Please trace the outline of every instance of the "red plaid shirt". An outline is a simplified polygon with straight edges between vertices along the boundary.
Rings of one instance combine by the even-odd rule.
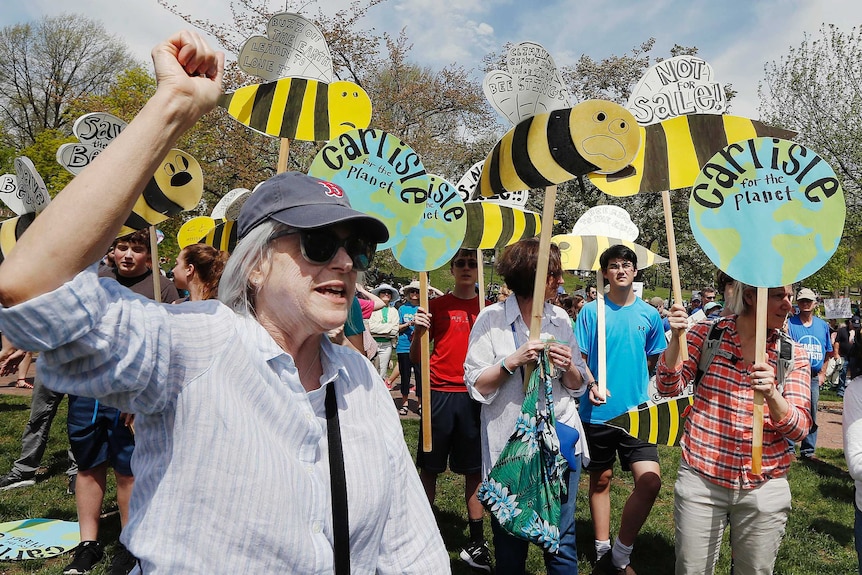
[[[770,418],[768,405],[764,403],[762,474],[754,475],[751,468],[753,413],[753,395],[748,374],[751,366],[742,360],[741,342],[736,327],[736,315],[720,319],[717,327],[724,328],[717,354],[694,391],[694,403],[685,423],[684,435],[681,441],[683,459],[688,465],[713,483],[733,489],[753,489],[769,479],[785,475],[794,457],[794,443],[804,438],[811,427],[810,406],[810,365],[805,351],[794,343],[793,367],[785,374],[783,394],[791,409],[781,421],[774,421]],[[664,353],[660,358],[657,369],[657,391],[664,396],[679,396],[693,380],[697,371],[701,350],[712,326],[712,321],[696,324],[687,333],[689,358],[677,371],[665,364]],[[774,329],[767,338],[768,362],[776,369],[779,341],[778,333]]]

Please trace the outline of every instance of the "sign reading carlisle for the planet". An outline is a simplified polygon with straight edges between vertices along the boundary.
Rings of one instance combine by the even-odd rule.
[[[413,227],[419,223],[425,210],[428,193],[427,173],[417,153],[397,137],[377,129],[359,129],[345,133],[330,141],[321,149],[310,166],[309,175],[335,183],[343,188],[353,208],[382,220],[389,230],[390,238],[386,243],[378,245],[378,250],[389,248],[405,240]]]
[[[65,553],[77,546],[80,541],[78,523],[51,519],[28,519],[16,521],[0,523],[0,561],[42,559]]]
[[[428,174],[427,179],[428,198],[423,216],[419,223],[411,229],[406,239],[392,248],[393,254],[400,264],[413,271],[428,271],[439,268],[454,256],[460,247],[464,238],[467,225],[467,219],[465,205],[456,187],[440,176]]]
[[[756,138],[731,144],[716,154],[705,164],[692,189],[689,207],[689,218],[695,238],[713,263],[731,276],[750,285],[761,287],[774,287],[794,283],[812,275],[828,261],[838,246],[845,220],[845,201],[843,191],[832,168],[813,151],[797,143],[775,138]]]

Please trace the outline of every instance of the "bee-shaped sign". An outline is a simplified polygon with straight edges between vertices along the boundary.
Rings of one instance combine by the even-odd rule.
[[[519,123],[499,141],[486,159],[479,186],[481,195],[487,197],[509,191],[545,187],[567,181],[577,176],[596,171],[612,173],[624,169],[636,155],[640,145],[640,132],[632,114],[618,104],[600,100],[588,100],[573,107],[534,116]]]
[[[327,141],[351,130],[359,128],[367,128],[371,119],[371,101],[366,92],[357,84],[345,81],[338,81],[330,84],[303,78],[283,78],[274,82],[245,86],[232,93],[224,94],[219,101],[219,105],[226,109],[231,116],[241,123],[259,132],[271,136],[306,141]]]
[[[221,251],[232,253],[237,243],[237,230],[236,221],[228,220],[217,225],[212,229],[202,238],[197,242],[212,246]]]
[[[120,232],[120,236],[154,225],[182,212],[194,208],[201,199],[203,191],[203,175],[200,165],[194,157],[178,149],[171,149],[136,202],[132,211]],[[108,113],[98,112],[80,116],[73,126],[73,132],[80,142],[61,145],[57,152],[58,163],[75,175],[81,172],[122,130],[127,125],[124,121]]]
[[[243,46],[240,52],[239,63],[241,69],[271,82],[246,86],[223,96],[218,103],[236,120],[254,130],[269,136],[304,141],[328,141],[351,130],[367,128],[370,124],[372,108],[369,96],[358,84],[346,81],[334,81],[331,56],[322,33],[312,22],[295,13],[278,13],[269,20],[266,37],[253,35]]]
[[[633,195],[640,192],[655,192],[691,187],[698,175],[701,167],[717,152],[731,143],[758,137],[773,137],[789,139],[795,136],[795,132],[774,127],[747,118],[728,115],[702,114],[692,114],[671,118],[639,129],[643,143],[640,151],[633,161],[631,168],[619,173],[589,174],[590,181],[606,194],[619,197]]]
[[[25,156],[15,158],[14,163],[16,174],[5,174],[0,177],[0,199],[17,215],[21,215],[41,212],[51,200],[46,185],[30,159]]]
[[[491,202],[467,202],[465,205],[467,217],[467,226],[463,242],[461,247],[465,249],[491,249],[504,247],[525,238],[535,237],[541,230],[541,219],[539,214]]]

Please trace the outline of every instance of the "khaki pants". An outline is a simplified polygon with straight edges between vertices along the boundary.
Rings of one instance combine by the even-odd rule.
[[[791,506],[791,496],[788,482],[784,477],[773,479],[753,490],[735,490],[716,485],[689,468],[687,463],[681,462],[675,487],[674,510],[675,527],[676,575],[691,574],[712,575],[716,563],[724,529],[729,520],[731,528],[731,547],[733,555],[735,575],[771,575]]]

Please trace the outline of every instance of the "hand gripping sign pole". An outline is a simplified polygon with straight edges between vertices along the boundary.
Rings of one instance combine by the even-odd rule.
[[[448,262],[457,253],[463,242],[467,224],[467,217],[464,203],[455,186],[439,176],[426,175],[427,200],[422,220],[412,228],[406,238],[392,248],[394,257],[405,267],[419,272],[420,284],[420,306],[427,312],[429,308],[428,287],[428,270],[436,269]],[[422,448],[424,452],[429,452],[432,447],[431,439],[430,370],[430,332],[425,329],[420,338],[420,364],[421,382],[416,383],[421,386]],[[479,302],[483,299],[480,293]]]

